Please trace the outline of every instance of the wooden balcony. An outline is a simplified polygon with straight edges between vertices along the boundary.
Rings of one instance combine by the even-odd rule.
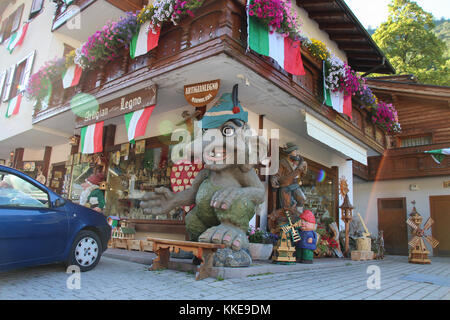
[[[97,98],[104,97],[121,89],[132,86],[155,77],[220,54],[224,54],[268,80],[274,85],[300,100],[310,108],[327,118],[377,152],[383,153],[386,145],[385,130],[371,124],[366,111],[358,107],[358,102],[354,100],[354,111],[353,120],[344,115],[338,113],[322,104],[323,96],[322,64],[313,58],[306,50],[302,51],[304,67],[306,72],[306,76],[293,76],[282,69],[271,58],[259,55],[251,51],[246,53],[247,41],[247,27],[245,7],[246,0],[207,0],[202,8],[198,10],[193,18],[189,17],[185,18],[176,26],[170,23],[165,24],[162,29],[158,47],[147,54],[133,60],[129,56],[128,50],[123,49],[121,57],[99,66],[96,70],[84,72],[79,86],[63,90],[60,84],[54,84],[50,107],[43,111],[36,112],[33,118],[33,124],[70,109],[70,99],[77,93],[87,93]]]
[[[442,143],[423,146],[390,149],[386,150],[383,156],[369,157],[367,167],[355,162],[353,164],[353,173],[362,179],[371,181],[378,180],[406,179],[411,178],[438,176],[450,175],[450,157],[446,157],[441,164],[437,164],[433,159],[430,154],[425,153],[425,151],[449,147],[449,143]]]

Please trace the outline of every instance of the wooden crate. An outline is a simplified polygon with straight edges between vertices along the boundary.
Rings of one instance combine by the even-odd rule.
[[[121,239],[115,238],[114,241],[114,248],[125,249],[127,250],[128,248],[128,244],[126,239]]]
[[[372,251],[358,251],[356,250],[351,252],[351,260],[357,261],[366,260],[373,260],[374,258],[374,252]]]
[[[152,241],[142,240],[141,241],[141,250],[147,252],[153,252],[153,243]]]
[[[141,251],[142,250],[141,245],[141,241],[139,240],[127,240],[128,247],[128,251],[129,250]]]

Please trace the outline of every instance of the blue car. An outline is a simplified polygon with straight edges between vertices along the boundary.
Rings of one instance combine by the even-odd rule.
[[[61,197],[42,184],[17,170],[0,165],[0,271],[37,265],[62,262],[68,266],[73,265],[78,266],[82,272],[93,269],[98,263],[106,247],[111,235],[111,228],[102,214],[88,208],[73,203]]]

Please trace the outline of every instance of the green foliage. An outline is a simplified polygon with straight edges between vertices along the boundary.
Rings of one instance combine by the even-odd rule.
[[[398,74],[415,74],[421,83],[440,85],[448,85],[450,82],[450,63],[444,56],[446,48],[445,43],[437,37],[433,30],[435,27],[432,14],[426,12],[415,2],[408,0],[391,0],[389,7],[389,14],[388,21],[382,24],[374,33],[373,38],[384,52],[396,70]]]

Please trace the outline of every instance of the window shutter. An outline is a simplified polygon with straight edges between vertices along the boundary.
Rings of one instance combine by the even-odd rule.
[[[2,95],[4,86],[6,78],[6,71],[5,71],[0,74],[0,98]]]
[[[30,13],[30,18],[32,18],[39,13],[42,9],[44,1],[42,0],[33,0],[33,1]]]
[[[24,71],[23,76],[20,83],[20,91],[24,91],[28,83],[28,81],[30,77],[33,65],[35,55],[35,51],[33,51],[27,58],[25,67]]]
[[[15,12],[13,23],[12,25],[11,34],[15,32],[20,26],[21,19],[24,7],[24,4],[22,4]]]
[[[9,100],[10,98],[10,94],[14,78],[16,67],[16,65],[14,65],[10,67],[10,69],[8,79],[6,83],[5,91],[3,101],[5,102]]]

